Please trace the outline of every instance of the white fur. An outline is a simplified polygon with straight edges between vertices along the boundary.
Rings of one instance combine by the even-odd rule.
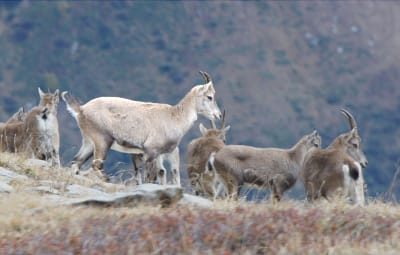
[[[93,155],[92,167],[104,174],[103,163],[111,144],[111,149],[130,154],[143,154],[143,161],[150,162],[155,160],[161,154],[172,152],[178,146],[180,141],[196,120],[199,114],[211,119],[220,118],[221,114],[216,102],[213,84],[208,74],[202,72],[207,84],[194,86],[176,106],[166,104],[136,101],[117,97],[101,97],[93,99],[84,105],[80,105],[74,100],[65,97],[67,92],[63,92],[61,96],[66,103],[68,110],[77,121],[82,135],[82,144],[81,148],[74,158],[72,164],[76,169],[80,168],[85,161]],[[135,166],[135,176],[140,172]]]
[[[78,113],[75,111],[73,109],[69,104],[66,104],[66,108],[69,113],[74,117],[77,122],[78,120]]]
[[[362,205],[362,207],[365,203],[365,197],[364,184],[364,180],[363,175],[362,168],[359,162],[355,161],[355,163],[357,166],[359,174],[359,178],[355,181],[355,204]]]
[[[355,161],[354,162],[357,167],[358,173],[358,179],[354,180],[350,177],[349,166],[346,164],[343,165],[342,168],[344,176],[343,185],[343,194],[347,199],[351,199],[354,204],[359,205],[363,205],[365,204],[364,183],[362,168],[359,162]]]

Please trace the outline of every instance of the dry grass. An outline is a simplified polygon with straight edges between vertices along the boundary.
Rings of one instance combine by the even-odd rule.
[[[366,207],[357,207],[338,202],[333,203],[324,201],[314,204],[309,204],[303,201],[288,200],[275,204],[265,201],[258,203],[223,201],[217,201],[212,208],[201,208],[179,205],[166,209],[156,207],[120,208],[109,208],[105,209],[85,207],[55,207],[39,194],[24,191],[23,186],[33,184],[28,181],[20,183],[21,187],[9,194],[0,194],[0,254],[400,254],[400,206],[371,200]],[[74,182],[74,178],[69,179],[57,170],[52,174],[41,169],[32,169],[33,180],[47,179]]]

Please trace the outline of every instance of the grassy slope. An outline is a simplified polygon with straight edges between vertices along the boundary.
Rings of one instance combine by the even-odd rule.
[[[278,204],[272,204],[267,201],[255,203],[224,201],[216,201],[212,208],[202,208],[178,205],[164,209],[157,207],[142,206],[137,208],[102,208],[55,206],[40,193],[27,192],[28,188],[33,186],[38,180],[50,180],[61,185],[75,182],[73,178],[68,178],[68,169],[53,169],[45,170],[38,167],[27,168],[24,161],[11,155],[3,155],[0,165],[10,167],[19,173],[25,173],[30,179],[11,182],[16,191],[9,194],[0,194],[0,254],[270,254],[397,254],[400,249],[398,241],[400,237],[400,207],[371,199],[365,208],[355,207],[339,202],[322,202],[311,205],[302,201],[286,200]],[[92,185],[81,181],[80,185]]]
[[[400,92],[397,82],[400,77],[397,66],[399,59],[398,18],[399,4],[393,1],[375,2],[308,1],[260,2],[147,2],[131,1],[103,3],[78,1],[36,2],[25,2],[0,5],[0,81],[1,99],[0,116],[5,119],[22,104],[33,105],[37,100],[36,86],[69,90],[84,102],[96,96],[119,96],[174,104],[195,84],[201,82],[197,70],[206,70],[214,78],[220,105],[227,109],[228,118],[232,128],[228,135],[228,142],[264,146],[289,147],[300,137],[314,128],[319,129],[325,146],[338,134],[348,129],[346,121],[337,110],[341,107],[347,107],[357,118],[365,149],[370,163],[365,176],[371,196],[385,192],[392,177],[400,148],[399,131],[397,127]],[[80,135],[75,123],[60,104],[62,157],[66,164],[79,149]],[[185,150],[188,140],[199,135],[197,123],[181,143],[182,168],[184,172]],[[128,161],[128,157],[114,154],[109,158],[109,171],[113,171],[118,161]]]

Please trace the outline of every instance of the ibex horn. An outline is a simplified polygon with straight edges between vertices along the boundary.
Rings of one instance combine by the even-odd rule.
[[[207,75],[207,73],[203,71],[199,71],[200,75],[201,74],[205,81],[205,83],[209,83],[211,80],[211,79],[209,75],[208,73]]]
[[[347,117],[350,125],[351,129],[357,128],[357,126],[356,122],[354,118],[347,110],[343,109],[339,110]]]
[[[222,118],[222,122],[221,129],[225,128],[225,110],[224,108]]]
[[[214,121],[212,120],[210,120],[211,125],[212,129],[216,129],[216,125]]]

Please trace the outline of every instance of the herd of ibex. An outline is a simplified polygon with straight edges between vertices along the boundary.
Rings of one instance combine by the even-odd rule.
[[[22,108],[4,123],[0,123],[0,141],[1,151],[25,153],[30,157],[49,161],[54,166],[61,167],[59,153],[60,141],[57,117],[57,109],[60,95],[66,104],[67,109],[75,119],[81,132],[82,140],[81,147],[71,162],[71,168],[78,175],[81,167],[89,158],[93,158],[91,166],[105,181],[110,181],[104,170],[104,161],[110,149],[131,154],[134,180],[138,183],[149,182],[167,183],[167,173],[163,163],[168,160],[172,174],[172,184],[181,185],[179,170],[179,143],[200,115],[210,119],[212,127],[208,130],[201,123],[199,127],[202,136],[191,141],[187,148],[186,166],[191,188],[195,194],[213,198],[239,198],[242,186],[249,185],[262,189],[269,188],[272,201],[280,201],[284,193],[295,185],[298,179],[303,182],[307,199],[311,201],[322,197],[328,199],[338,196],[359,205],[365,204],[363,170],[368,163],[362,149],[355,119],[347,110],[340,109],[350,123],[350,131],[340,135],[325,149],[321,149],[321,138],[316,130],[302,137],[293,147],[288,149],[274,148],[260,148],[243,145],[225,145],[225,138],[230,126],[225,127],[225,110],[222,115],[216,102],[214,85],[209,75],[201,71],[205,84],[195,86],[175,105],[135,101],[117,97],[102,97],[96,98],[82,105],[66,91],[61,93],[57,90],[53,93],[45,93],[39,88],[40,103],[25,113]],[[217,128],[214,121],[222,118],[222,128]]]

